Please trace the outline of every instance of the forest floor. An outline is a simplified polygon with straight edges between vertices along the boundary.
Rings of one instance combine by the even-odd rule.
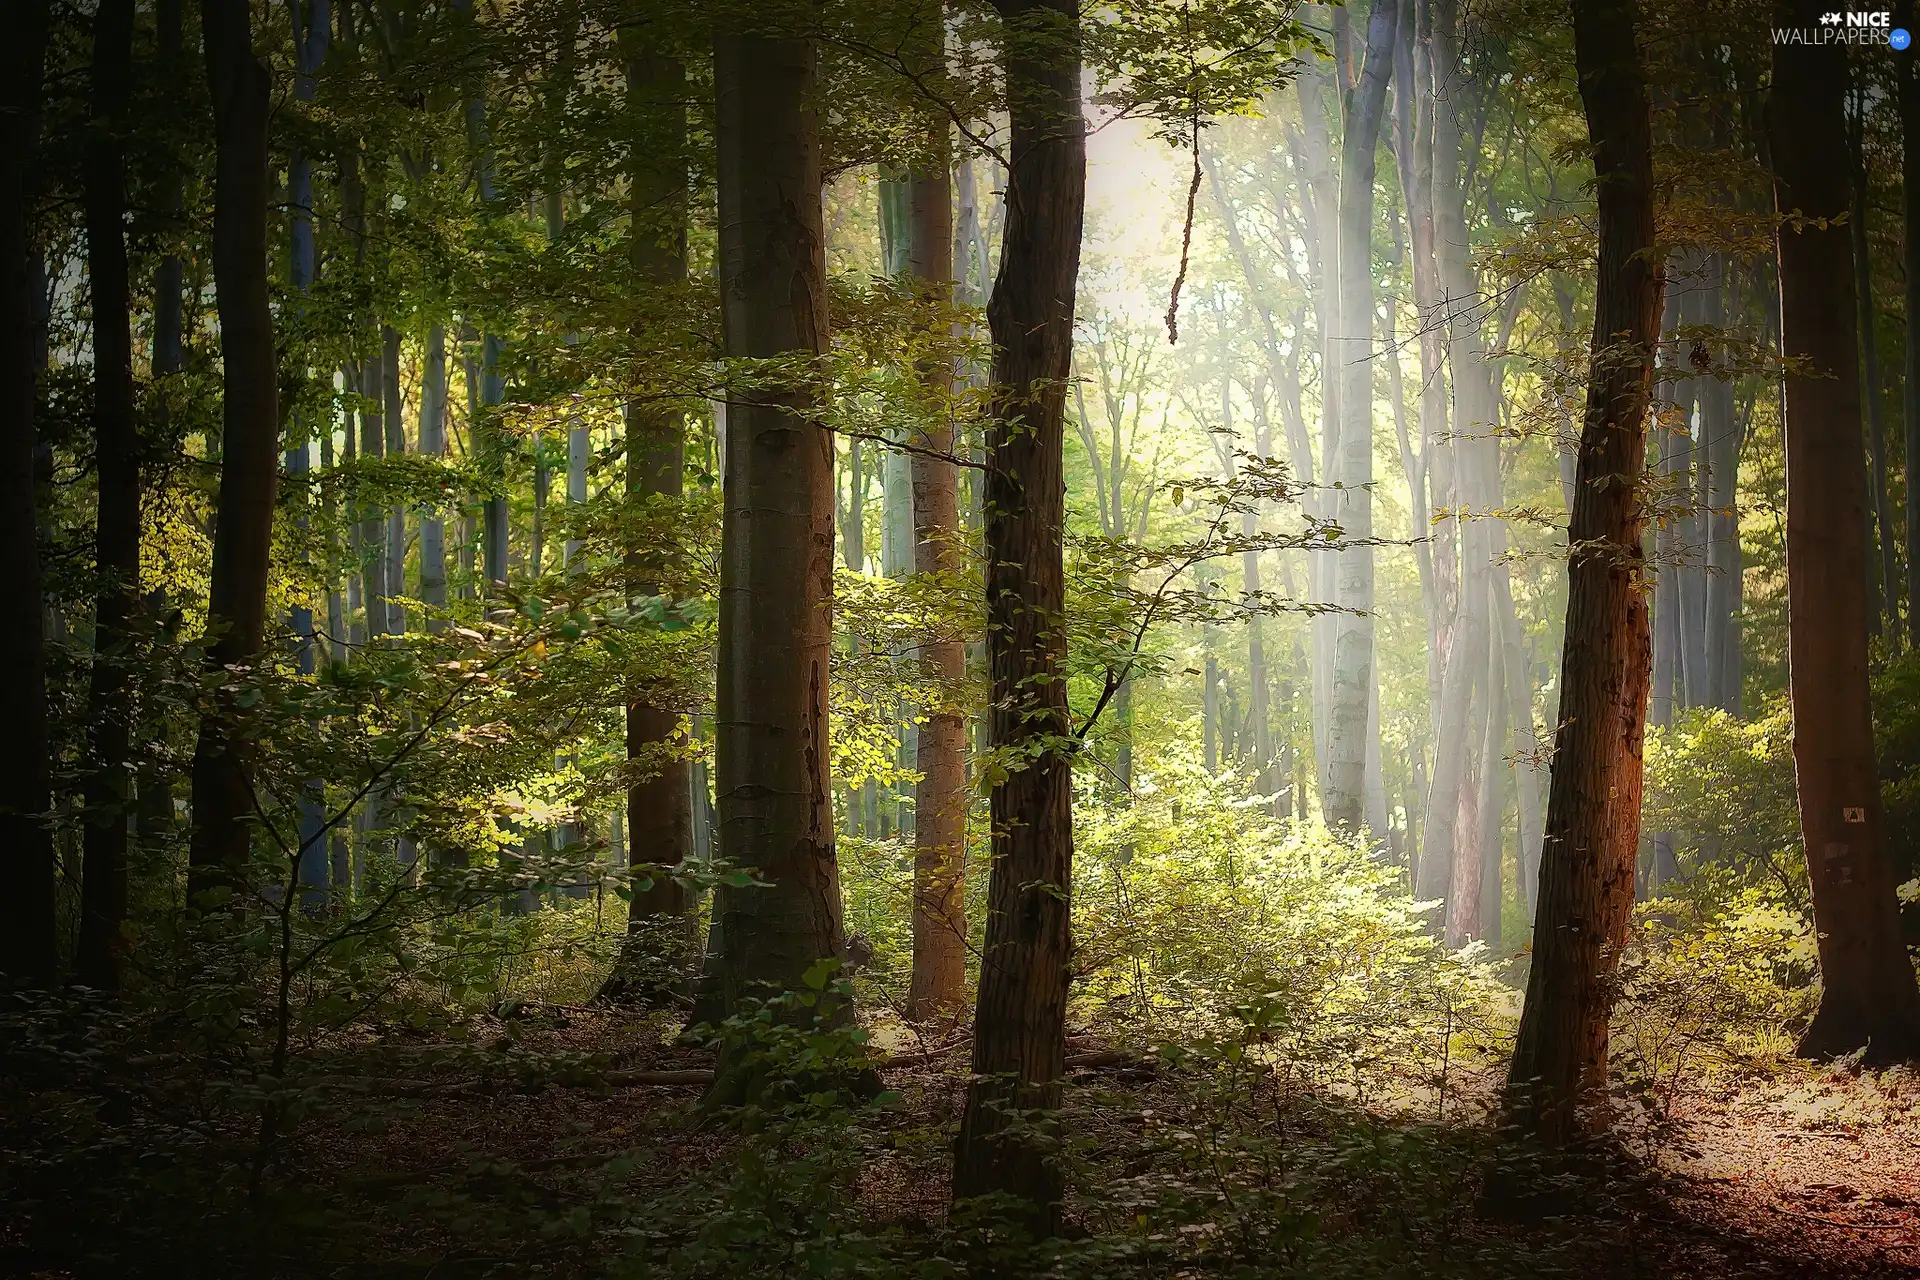
[[[271,1170],[248,1187],[247,1155],[258,1135],[226,1085],[132,1060],[98,1078],[91,1101],[48,1092],[1,1127],[0,1276],[260,1275],[353,1277],[950,1275],[959,1233],[946,1224],[946,1162],[963,1095],[965,1047],[889,1037],[885,1104],[797,1129],[744,1132],[697,1108],[709,1052],[675,1042],[672,1023],[644,1013],[547,1005],[511,1018],[480,1018],[453,1037],[393,1029],[303,1054],[302,1115],[283,1129]],[[1489,1216],[1479,1206],[1480,1173],[1505,1157],[1486,1120],[1498,1063],[1458,1066],[1444,1097],[1411,1089],[1389,1104],[1259,1074],[1243,1095],[1196,1070],[1078,1043],[1066,1098],[1073,1248],[1045,1273],[1073,1277],[1584,1277],[1920,1277],[1920,1074],[1792,1064],[1737,1080],[1692,1080],[1666,1090],[1661,1120],[1621,1123],[1616,1147],[1539,1182],[1549,1189],[1526,1222]],[[92,1133],[84,1159],[66,1152]]]
[[[1478,1212],[1476,1173],[1493,1147],[1484,1121],[1494,1067],[1463,1074],[1446,1123],[1359,1109],[1354,1102],[1289,1092],[1255,1107],[1280,1149],[1300,1152],[1301,1174],[1289,1180],[1318,1249],[1275,1258],[1250,1274],[1652,1277],[1920,1277],[1920,1075],[1794,1066],[1778,1074],[1675,1091],[1662,1122],[1626,1126],[1622,1145],[1556,1184],[1544,1220],[1500,1221]],[[559,1009],[482,1032],[472,1056],[412,1084],[406,1104],[363,1126],[309,1122],[292,1141],[303,1178],[346,1190],[365,1204],[458,1204],[484,1212],[493,1244],[477,1252],[458,1229],[473,1213],[388,1216],[394,1250],[418,1258],[437,1256],[433,1276],[511,1274],[518,1263],[559,1274],[588,1269],[606,1234],[585,1251],[556,1242],[550,1221],[614,1199],[724,1214],[721,1201],[686,1197],[688,1187],[717,1188],[738,1175],[739,1140],[696,1118],[699,1084],[617,1084],[648,1072],[698,1070],[712,1059],[664,1038],[660,1022],[615,1012]],[[936,1233],[945,1216],[947,1142],[960,1111],[965,1054],[959,1047],[886,1070],[886,1086],[900,1095],[868,1140],[846,1212],[909,1241]],[[1112,1062],[1073,1069],[1067,1114],[1085,1187],[1146,1165],[1154,1133],[1199,1128],[1193,1080],[1141,1060]],[[507,1086],[486,1056],[502,1061],[577,1060],[595,1064],[577,1083]],[[1113,1204],[1088,1201],[1072,1215],[1087,1235],[1116,1230]],[[684,1248],[684,1228],[664,1226],[654,1247],[661,1274]],[[1359,1148],[1401,1152],[1370,1169],[1353,1169]],[[1215,1273],[1201,1261],[1148,1273],[1195,1277]],[[476,1065],[495,1085],[474,1089]]]

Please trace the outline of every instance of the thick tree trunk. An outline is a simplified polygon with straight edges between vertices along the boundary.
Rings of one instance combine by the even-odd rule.
[[[915,767],[919,774],[914,807],[915,868],[912,925],[912,962],[906,1017],[917,1020],[951,1016],[964,1008],[966,939],[964,880],[965,832],[968,802],[965,772],[966,717],[959,699],[965,676],[964,641],[944,635],[918,647],[920,669],[939,694],[917,736]],[[954,370],[939,361],[918,369],[928,400],[924,426],[913,443],[927,452],[911,455],[914,572],[954,583],[964,571],[967,557],[958,504],[958,466],[935,455],[951,454],[956,445],[948,403]],[[945,306],[954,301],[952,183],[946,119],[936,115],[928,119],[936,141],[926,171],[912,173],[907,184],[908,252],[905,267],[918,291]]]
[[[1072,852],[1070,723],[1064,672],[1064,395],[1071,368],[1073,324],[1086,186],[1086,148],[1080,89],[1079,10],[1072,0],[998,0],[1009,29],[1006,65],[1011,130],[1009,188],[1001,264],[988,312],[995,353],[993,380],[1000,401],[989,427],[986,497],[986,555],[993,746],[1019,765],[995,783],[991,797],[992,867],[968,1095],[955,1151],[953,1194],[957,1201],[1000,1192],[1023,1205],[1026,1225],[1040,1233],[1057,1228],[1063,1179],[1044,1142],[1031,1140],[1026,1114],[1037,1110],[1042,1132],[1060,1099],[1070,955],[1069,923]]]
[[[123,135],[131,73],[135,8],[133,0],[104,0],[95,16],[92,76],[92,131],[85,162],[85,217],[92,320],[95,454],[97,473],[96,568],[100,579],[88,703],[88,763],[81,924],[75,970],[83,983],[104,990],[119,989],[127,895],[129,696],[130,623],[137,608],[139,575],[140,479],[132,363],[130,278],[123,223],[125,209]]]
[[[216,126],[213,256],[223,370],[222,452],[217,524],[208,605],[208,672],[219,673],[255,662],[262,649],[277,470],[277,368],[267,275],[269,194],[268,116],[271,75],[251,47],[250,8],[245,0],[202,0],[203,39]],[[225,681],[202,720],[194,758],[190,891],[198,892],[223,883],[237,888],[248,859],[253,805],[245,716]]]
[[[686,914],[691,904],[684,885],[671,877],[693,852],[694,798],[690,763],[680,745],[682,711],[654,690],[643,689],[626,704],[626,749],[630,774],[626,803],[630,869],[648,878],[651,884],[633,891],[629,905],[629,932],[641,934],[650,918]],[[659,286],[679,285],[687,278],[686,75],[682,62],[637,47],[637,39],[626,35],[628,102],[634,133],[630,148],[630,252],[642,277]],[[638,399],[626,407],[628,501],[633,503],[678,502],[684,487],[685,414],[678,408]],[[658,589],[649,573],[645,546],[628,547],[627,567],[635,594],[652,594]]]
[[[1506,701],[1502,694],[1505,684],[1504,651],[1497,634],[1487,648],[1486,691],[1486,723],[1481,752],[1481,769],[1477,807],[1479,822],[1477,845],[1479,856],[1478,910],[1479,938],[1496,954],[1502,944],[1501,912],[1504,899],[1503,864],[1504,778],[1509,768],[1502,749],[1506,734]],[[1490,608],[1496,604],[1490,596]]]
[[[1898,82],[1898,102],[1902,144],[1902,172],[1905,290],[1905,315],[1910,318],[1905,327],[1904,366],[1904,454],[1911,472],[1915,459],[1920,459],[1920,325],[1910,321],[1920,315],[1920,48],[1910,47],[1894,55]],[[1905,524],[1907,639],[1909,647],[1920,648],[1920,498],[1910,480],[1906,499]],[[1908,0],[1896,5],[1899,21],[1910,31],[1913,27],[1915,6]]]
[[[48,821],[50,789],[42,594],[35,474],[36,338],[38,304],[30,253],[31,167],[37,144],[44,58],[50,22],[49,0],[25,0],[15,11],[10,37],[0,51],[0,109],[10,122],[0,130],[0,344],[0,521],[0,595],[12,603],[12,616],[0,632],[0,716],[8,728],[0,761],[0,879],[8,888],[0,897],[0,974],[22,981],[50,982],[57,967],[56,864]]]
[[[1335,602],[1342,611],[1336,617],[1328,735],[1328,787],[1322,806],[1329,826],[1359,831],[1367,824],[1366,768],[1372,719],[1369,713],[1375,677],[1373,609],[1374,565],[1372,498],[1373,458],[1374,291],[1371,252],[1377,151],[1399,20],[1399,6],[1391,0],[1376,0],[1369,19],[1363,68],[1351,95],[1343,139],[1338,219],[1338,372],[1342,420],[1338,459],[1329,463],[1340,486],[1335,516],[1344,534],[1337,557]]]
[[[767,887],[717,890],[713,918],[723,943],[711,966],[713,1000],[724,1017],[752,994],[796,989],[815,962],[842,953],[841,914],[829,777],[827,706],[832,587],[833,451],[831,437],[817,419],[819,390],[797,384],[728,399],[721,574],[716,766],[721,855],[735,867],[759,874]],[[808,41],[723,33],[715,47],[721,282],[726,353],[732,358],[818,357],[828,344],[815,47]]]
[[[1864,589],[1866,479],[1863,466],[1851,246],[1841,225],[1847,198],[1844,96],[1847,72],[1844,46],[1779,46],[1768,113],[1777,210],[1786,219],[1778,234],[1783,357],[1791,361],[1785,381],[1790,684],[1794,714],[1794,757],[1802,832],[1813,900],[1822,974],[1821,1004],[1799,1047],[1804,1055],[1827,1056],[1863,1049],[1880,1063],[1920,1055],[1920,992],[1901,935],[1892,863],[1885,848],[1869,695],[1866,597]],[[1813,5],[1789,0],[1780,7],[1780,25],[1815,24]]]
[[[1664,282],[1655,260],[1650,111],[1636,40],[1633,0],[1576,0],[1573,11],[1576,63],[1595,164],[1599,243],[1590,375],[1570,530],[1569,593],[1556,738],[1528,990],[1503,1102],[1516,1126],[1553,1146],[1575,1138],[1604,1082],[1612,981],[1632,904],[1642,785],[1642,749],[1651,641],[1644,593],[1643,510],[1640,493],[1653,362]]]

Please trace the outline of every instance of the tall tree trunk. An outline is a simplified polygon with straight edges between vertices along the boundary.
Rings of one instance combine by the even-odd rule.
[[[389,634],[389,596],[387,542],[387,521],[384,513],[374,502],[362,501],[358,529],[367,637],[373,639]],[[385,361],[381,355],[364,360],[360,366],[360,395],[361,399],[359,456],[364,459],[380,459],[385,457]]]
[[[1732,383],[1726,375],[1702,378],[1701,415],[1708,479],[1706,619],[1707,659],[1711,682],[1710,697],[1713,705],[1738,715],[1741,706],[1739,614],[1742,594],[1742,561],[1738,523],[1738,471],[1741,442],[1734,412]],[[1729,259],[1723,253],[1709,256],[1702,308],[1702,323],[1723,332],[1730,321],[1727,299]]]
[[[1902,172],[1906,326],[1904,352],[1904,454],[1911,477],[1915,459],[1920,459],[1920,326],[1911,319],[1920,316],[1920,50],[1912,47],[1894,54],[1898,84],[1898,103],[1902,144]],[[1905,526],[1907,646],[1920,650],[1920,500],[1910,478],[1906,499]],[[1915,7],[1911,0],[1899,0],[1897,21],[1911,31],[1915,24]]]
[[[681,746],[681,711],[657,690],[643,687],[630,696],[625,709],[629,776],[626,806],[630,869],[650,882],[632,892],[629,903],[629,933],[641,937],[650,918],[685,915],[691,904],[685,885],[672,877],[693,851],[695,797],[690,762]],[[683,62],[644,48],[635,33],[622,32],[632,137],[629,158],[631,252],[636,269],[649,283],[663,287],[684,284],[687,268],[686,102],[688,83]],[[636,399],[626,407],[626,486],[630,504],[677,503],[684,484],[685,412],[654,400]],[[659,590],[648,571],[646,547],[636,545],[626,549],[631,591],[645,596]]]
[[[952,1016],[964,1008],[966,927],[963,877],[967,807],[965,768],[966,716],[958,700],[965,676],[964,641],[943,635],[917,647],[920,670],[939,698],[916,735],[914,765],[919,775],[914,808],[915,863],[912,918],[912,961],[906,1016],[913,1021]],[[951,584],[965,571],[966,551],[958,504],[958,466],[937,455],[950,455],[956,446],[949,405],[954,369],[936,360],[916,370],[926,396],[926,411],[913,442],[921,450],[910,458],[914,572]],[[931,145],[924,169],[915,169],[904,180],[906,251],[902,267],[922,297],[945,308],[955,301],[951,155],[946,117],[935,112],[925,122]],[[922,55],[938,60],[944,31],[937,21],[923,36]]]
[[[1840,224],[1847,210],[1846,142],[1843,103],[1847,74],[1844,46],[1780,46],[1775,55],[1768,117],[1777,210],[1786,219],[1778,233],[1783,358],[1791,361],[1785,381],[1790,686],[1793,707],[1795,774],[1822,973],[1821,1004],[1799,1047],[1803,1055],[1829,1056],[1862,1049],[1880,1063],[1920,1054],[1920,991],[1902,939],[1892,863],[1885,846],[1869,694],[1864,523],[1865,493],[1851,245]],[[1783,0],[1779,23],[1813,25],[1818,15],[1811,3]]]
[[[841,910],[828,768],[827,709],[832,584],[833,452],[831,436],[818,421],[819,391],[805,384],[728,399],[721,573],[716,762],[721,854],[733,866],[758,873],[767,887],[718,889],[713,914],[723,945],[712,963],[713,998],[722,1017],[758,989],[793,990],[816,961],[842,953]],[[810,41],[722,33],[715,46],[721,283],[726,354],[731,358],[819,357],[828,342],[821,195],[821,155],[816,111],[817,53]]]
[[[1872,265],[1868,240],[1869,211],[1863,141],[1866,91],[1857,91],[1849,134],[1850,182],[1849,219],[1859,341],[1864,359],[1864,394],[1871,475],[1872,514],[1878,542],[1881,595],[1886,634],[1895,653],[1901,648],[1899,556],[1891,519],[1876,319],[1872,290]]]
[[[81,922],[75,972],[89,986],[111,991],[119,988],[127,891],[129,696],[130,624],[138,603],[140,486],[132,361],[130,279],[123,224],[125,209],[123,135],[131,74],[135,8],[133,0],[103,0],[94,20],[91,129],[84,176],[89,290],[92,304],[93,418],[98,490],[97,504],[95,632],[88,701],[88,763]]]
[[[1501,912],[1504,899],[1503,870],[1504,777],[1509,767],[1503,757],[1502,747],[1506,734],[1506,699],[1501,695],[1505,685],[1504,650],[1497,633],[1497,604],[1490,596],[1489,605],[1495,609],[1495,636],[1487,648],[1486,692],[1486,723],[1481,752],[1481,772],[1477,808],[1480,826],[1478,831],[1479,871],[1478,898],[1479,938],[1497,954],[1502,941]]]
[[[216,128],[213,254],[223,372],[222,449],[218,512],[208,604],[208,671],[216,674],[254,662],[261,654],[277,472],[277,369],[267,273],[269,192],[268,115],[272,75],[251,48],[250,7],[245,0],[202,0],[203,39]],[[244,730],[245,714],[225,677],[212,705],[203,716],[194,758],[190,891],[199,892],[223,883],[237,888],[248,858],[253,809],[250,754]]]
[[[402,345],[400,333],[390,325],[382,328],[381,391],[385,453],[388,458],[404,457],[406,450],[401,372]],[[398,598],[405,595],[406,527],[404,506],[396,506],[387,512],[384,535],[385,567],[384,577],[387,596],[385,631],[392,635],[404,634],[407,628],[404,609]]]
[[[418,429],[418,446],[421,456],[438,461],[447,455],[446,420],[448,385],[445,327],[435,322],[428,331],[424,353]],[[421,599],[428,608],[427,630],[437,632],[445,626],[443,614],[448,601],[444,511],[439,505],[430,505],[421,515],[419,545]]]
[[[1322,804],[1328,825],[1358,832],[1366,825],[1366,768],[1374,667],[1372,507],[1373,453],[1374,294],[1371,254],[1377,152],[1399,18],[1398,5],[1391,0],[1376,0],[1368,23],[1365,59],[1358,83],[1351,92],[1342,148],[1338,220],[1338,372],[1342,420],[1338,459],[1329,463],[1339,487],[1335,516],[1344,534],[1337,558],[1333,682],[1329,709],[1327,790]]]
[[[1010,127],[1007,211],[1000,268],[988,310],[995,355],[993,381],[999,400],[989,426],[986,492],[986,570],[994,748],[1023,765],[995,783],[991,799],[992,865],[968,1094],[955,1151],[953,1193],[957,1202],[997,1191],[1019,1203],[1029,1228],[1047,1234],[1058,1226],[1062,1177],[1048,1150],[1028,1138],[1027,1112],[1051,1113],[1058,1105],[1064,1065],[1072,853],[1070,725],[1064,671],[1064,395],[1071,368],[1072,336],[1086,185],[1085,125],[1081,113],[1079,11],[1073,0],[996,0],[1007,25],[1006,70]]]
[[[39,561],[35,450],[37,288],[31,263],[31,169],[38,138],[44,57],[50,22],[49,0],[26,0],[17,9],[0,56],[0,109],[10,121],[0,132],[0,342],[0,520],[0,594],[13,603],[12,618],[0,631],[0,714],[8,728],[0,771],[0,875],[9,890],[0,896],[0,973],[19,980],[50,982],[57,967],[56,862],[49,826],[50,788],[41,570]]]
[[[1642,749],[1651,642],[1644,594],[1643,509],[1639,491],[1664,280],[1654,258],[1654,200],[1649,103],[1638,53],[1633,0],[1576,0],[1573,11],[1576,64],[1594,158],[1599,246],[1590,373],[1570,531],[1569,590],[1558,717],[1529,983],[1504,1101],[1508,1115],[1521,1129],[1554,1146],[1573,1140],[1604,1082],[1612,981],[1632,904],[1642,785]]]

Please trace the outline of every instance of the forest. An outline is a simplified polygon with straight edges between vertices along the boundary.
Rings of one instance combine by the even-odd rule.
[[[1920,1277],[1920,258],[1920,17],[1783,0],[1084,0],[8,0],[0,61],[0,524],[0,700],[0,1274],[41,1277],[1235,1277]]]

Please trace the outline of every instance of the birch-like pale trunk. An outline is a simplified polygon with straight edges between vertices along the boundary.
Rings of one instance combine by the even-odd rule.
[[[1329,703],[1327,765],[1323,809],[1329,826],[1359,832],[1367,823],[1367,767],[1370,756],[1378,769],[1377,743],[1371,746],[1374,657],[1373,447],[1374,301],[1371,249],[1374,215],[1375,162],[1398,25],[1398,6],[1382,0],[1369,17],[1364,62],[1346,114],[1341,160],[1336,268],[1339,292],[1334,368],[1339,387],[1340,429],[1338,450],[1328,452],[1338,488],[1335,518],[1343,532],[1336,567],[1332,684]]]

